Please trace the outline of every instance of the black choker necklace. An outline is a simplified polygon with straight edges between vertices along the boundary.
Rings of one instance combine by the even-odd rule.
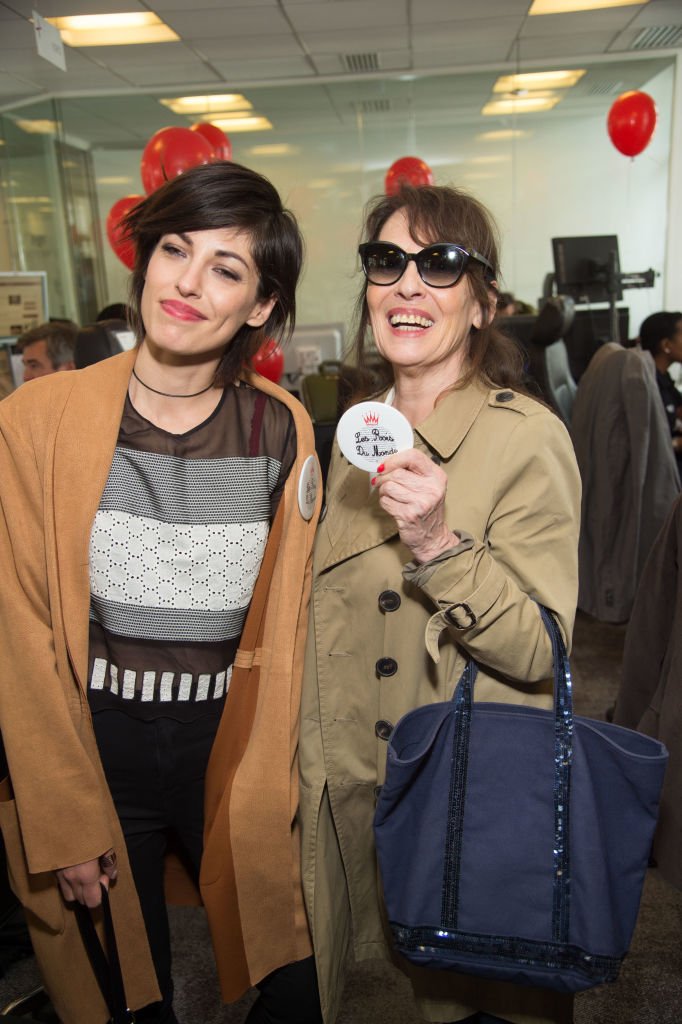
[[[213,381],[206,387],[197,392],[189,394],[177,394],[165,393],[150,386],[143,381],[138,375],[134,367],[132,368],[132,374],[139,383],[146,389],[160,396],[174,398],[192,398],[204,394],[214,386]]]

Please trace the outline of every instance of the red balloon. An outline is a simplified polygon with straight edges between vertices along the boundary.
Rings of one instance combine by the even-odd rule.
[[[200,122],[191,126],[190,130],[197,133],[206,139],[212,145],[216,160],[231,160],[232,154],[232,148],[230,140],[224,132],[217,126],[209,122]]]
[[[402,185],[408,185],[416,187],[433,184],[433,175],[431,169],[424,161],[417,157],[407,156],[396,160],[389,169],[385,178],[385,191],[387,195],[394,195],[399,191]]]
[[[146,198],[141,195],[129,195],[116,201],[111,208],[106,220],[106,234],[113,251],[128,269],[133,269],[135,261],[135,248],[134,243],[122,237],[123,233],[122,221],[129,212],[139,203]]]
[[[274,383],[278,383],[282,376],[284,368],[284,354],[278,343],[273,339],[267,339],[261,346],[254,355],[251,360],[251,364],[254,370]]]
[[[206,138],[184,127],[169,127],[158,130],[151,138],[144,149],[141,161],[141,176],[144,189],[148,195],[169,180],[197,165],[211,163],[215,158],[213,148]]]
[[[607,123],[608,134],[615,148],[627,156],[634,157],[644,150],[653,136],[657,119],[657,110],[653,99],[646,93],[639,91],[629,91],[620,95],[614,102],[609,111]]]

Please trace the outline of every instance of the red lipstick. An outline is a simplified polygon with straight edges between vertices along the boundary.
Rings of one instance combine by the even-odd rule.
[[[175,300],[166,300],[161,302],[162,309],[169,315],[177,319],[184,321],[198,321],[207,319],[203,314],[188,304]]]

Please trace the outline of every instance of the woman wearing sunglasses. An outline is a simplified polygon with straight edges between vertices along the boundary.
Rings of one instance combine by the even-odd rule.
[[[468,657],[480,663],[476,699],[551,706],[552,649],[535,602],[554,610],[569,643],[576,605],[579,478],[570,438],[558,417],[524,391],[521,353],[494,325],[499,267],[496,233],[488,212],[475,200],[457,189],[428,186],[377,199],[369,205],[360,253],[365,280],[359,299],[355,352],[359,366],[368,365],[370,338],[379,354],[383,381],[378,397],[404,413],[414,429],[414,448],[387,457],[372,480],[334,451],[327,492],[327,507],[315,540],[313,593],[304,678],[301,749],[304,879],[326,1024],[335,1020],[343,988],[343,965],[347,959],[392,958],[378,880],[372,826],[377,789],[383,782],[387,742],[394,724],[411,708],[448,699]],[[406,966],[422,1018],[436,1022],[566,1024],[573,1018],[570,996]]]

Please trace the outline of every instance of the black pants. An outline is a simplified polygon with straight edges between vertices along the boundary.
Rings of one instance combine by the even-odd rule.
[[[125,713],[106,710],[92,716],[101,759],[120,821],[163,999],[137,1014],[138,1021],[160,1024],[178,1024],[172,1008],[173,990],[169,926],[165,900],[163,860],[171,840],[197,881],[203,846],[203,808],[205,772],[219,719],[211,715],[186,724],[164,717],[145,722]],[[261,994],[248,1017],[249,1024],[317,1024],[321,1019],[313,958],[278,969],[259,984]]]

